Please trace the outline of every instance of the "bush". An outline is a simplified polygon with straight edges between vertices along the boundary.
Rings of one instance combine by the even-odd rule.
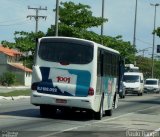
[[[6,86],[6,85],[9,86],[15,83],[16,81],[16,77],[14,73],[8,72],[7,72],[3,73],[4,74],[0,77],[0,81],[1,85]]]

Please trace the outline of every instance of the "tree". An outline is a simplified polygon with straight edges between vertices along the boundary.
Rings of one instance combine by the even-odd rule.
[[[61,2],[59,14],[59,36],[64,36],[81,38],[91,40],[96,42],[99,43],[103,40],[104,45],[114,49],[118,50],[121,54],[126,60],[127,64],[133,62],[135,58],[135,54],[136,50],[133,47],[130,42],[124,42],[121,36],[114,37],[106,36],[102,36],[92,31],[90,31],[91,28],[98,27],[103,23],[107,21],[107,19],[104,19],[100,17],[96,17],[92,15],[92,11],[90,10],[90,6],[82,4],[75,4],[72,2]],[[25,53],[30,51],[32,52],[31,56],[22,58],[26,62],[32,62],[35,48],[35,39],[44,36],[54,36],[55,34],[55,26],[53,25],[52,24],[45,35],[43,32],[34,33],[32,32],[25,32],[23,31],[19,32],[15,32],[15,42],[13,43],[8,42],[3,40],[2,44],[8,47],[12,48],[16,48]]]
[[[92,15],[92,11],[90,10],[90,6],[82,4],[75,4],[72,2],[61,2],[61,6],[59,8],[59,35],[62,36],[66,36],[70,37],[71,36],[83,38],[83,34],[88,33],[86,34],[90,34],[88,30],[89,28],[101,26],[100,25],[103,23],[107,21],[107,19],[104,19],[100,17],[96,17]],[[51,25],[51,26],[48,30],[47,35],[51,36],[55,35],[55,25]],[[92,36],[92,31],[91,34]]]
[[[139,56],[137,56],[136,59],[136,63],[138,67],[139,67],[141,72],[143,72],[145,78],[151,77],[151,72],[152,60],[150,58]]]
[[[147,57],[137,56],[136,59],[137,66],[139,67],[141,72],[143,72],[145,78],[150,78],[151,76],[152,61],[152,59]],[[154,60],[154,77],[156,78],[160,78],[160,68],[159,70],[160,66],[160,61]]]
[[[11,43],[6,41],[2,41],[2,43],[3,45],[8,47],[11,48],[15,48],[19,50],[21,52],[27,52],[31,51],[33,55],[34,53],[36,42],[36,38],[39,38],[45,36],[45,34],[43,32],[39,31],[38,33],[30,32],[26,32],[22,31],[20,32],[16,31],[14,34],[15,38],[14,37],[15,43]]]
[[[156,31],[155,29],[155,33],[158,34],[156,35],[160,37],[160,27],[158,27]]]
[[[126,63],[133,63],[135,60],[135,55],[136,49],[132,46],[130,42],[127,42],[123,41],[121,36],[113,37],[106,36],[103,38],[104,44],[105,45],[109,47],[119,51],[121,55],[125,60]]]
[[[130,42],[127,42],[123,41],[121,36],[113,37],[107,36],[103,36],[99,35],[92,31],[89,31],[90,28],[97,27],[101,25],[103,23],[107,21],[107,19],[103,19],[100,17],[95,17],[93,16],[89,6],[88,5],[78,4],[77,5],[72,2],[64,2],[66,3],[61,3],[59,14],[60,18],[59,19],[59,36],[64,36],[81,38],[90,40],[94,41],[98,43],[101,43],[102,39],[104,45],[117,50],[121,53],[122,57],[124,57],[125,58],[127,63],[133,63],[133,62],[135,59],[135,55],[136,49],[132,46]],[[48,28],[47,35],[50,36],[54,36],[55,34],[55,26],[53,25],[52,24],[50,28]]]
[[[21,52],[24,53],[24,56],[21,57],[21,61],[22,60],[24,65],[30,68],[32,67],[33,63],[33,57],[35,50],[36,42],[36,38],[39,38],[45,36],[45,34],[43,32],[39,31],[38,33],[30,32],[23,32],[25,31],[17,32],[17,30],[14,34],[15,38],[14,37],[15,43],[13,43],[6,41],[2,41],[2,45],[5,47],[7,47],[17,49]],[[30,55],[27,53],[31,52],[31,54]]]

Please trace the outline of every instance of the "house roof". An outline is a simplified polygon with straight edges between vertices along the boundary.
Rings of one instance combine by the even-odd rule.
[[[13,49],[10,49],[6,47],[3,47],[1,44],[0,46],[0,52],[1,52],[9,56],[21,55],[22,53],[17,51]]]
[[[10,66],[11,64],[11,66],[26,72],[32,72],[32,70],[26,67],[19,63],[9,63]]]

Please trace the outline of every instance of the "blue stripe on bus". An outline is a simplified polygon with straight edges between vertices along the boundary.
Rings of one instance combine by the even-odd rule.
[[[47,81],[49,76],[50,70],[50,68],[46,67],[40,67],[40,69],[42,76],[42,81]]]
[[[41,88],[42,86],[42,90],[36,90],[40,93],[52,94],[59,95],[67,96],[71,96],[73,95],[65,91],[63,92],[56,86],[54,86],[52,80],[50,79],[48,79],[50,71],[50,68],[46,67],[40,67],[40,69],[42,76],[42,80],[43,81],[39,82],[38,87],[40,87]],[[43,90],[43,88],[52,89],[56,89],[56,92],[46,91]]]
[[[52,94],[59,95],[70,96],[74,96],[68,92],[70,91],[66,91],[62,92],[57,86],[54,86],[54,84],[52,80],[53,79],[47,79],[49,78],[50,68],[46,67],[40,67],[40,69],[42,76],[42,80],[43,81],[39,82],[38,87],[39,85],[39,90],[36,90],[41,93]],[[71,74],[73,74],[77,76],[76,87],[75,96],[87,96],[88,94],[88,90],[90,86],[91,78],[91,73],[89,71],[79,70],[67,69],[55,68],[58,69],[65,70],[69,72]],[[55,89],[56,89],[56,92],[44,91],[43,92],[43,88],[52,89],[50,90]],[[40,90],[41,88],[42,86],[42,90]]]
[[[90,86],[91,78],[91,73],[89,71],[77,70],[69,70],[67,71],[71,74],[77,75],[76,91],[76,96],[87,96],[88,94],[88,90]]]

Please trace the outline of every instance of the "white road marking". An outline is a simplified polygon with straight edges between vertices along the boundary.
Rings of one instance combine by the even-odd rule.
[[[133,114],[137,112],[148,110],[154,108],[160,107],[160,106],[154,106],[140,110],[134,111],[136,112],[132,112],[125,114],[115,117],[107,119],[94,122],[93,122],[89,124],[84,124],[83,126],[79,126],[67,129],[57,132],[44,135],[38,137],[47,137],[62,133],[66,131],[69,131],[80,128],[84,128],[84,127],[93,125],[98,123],[102,123],[108,121],[117,119],[123,117]],[[158,131],[160,129],[159,127]],[[146,137],[148,137],[147,135]]]

